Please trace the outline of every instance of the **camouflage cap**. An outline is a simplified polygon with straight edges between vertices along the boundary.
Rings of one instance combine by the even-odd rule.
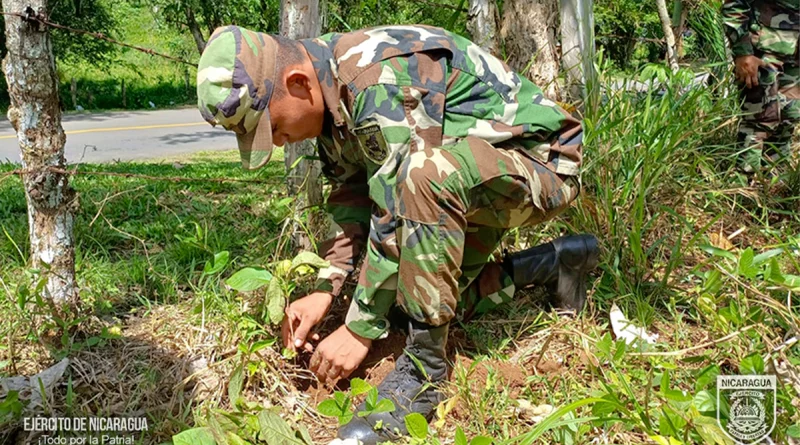
[[[271,36],[231,25],[217,28],[209,39],[199,61],[197,77],[198,107],[204,119],[214,126],[218,124],[236,133],[243,168],[252,170],[260,168],[268,162],[273,148],[269,111],[268,107],[276,74],[276,58],[277,44]]]

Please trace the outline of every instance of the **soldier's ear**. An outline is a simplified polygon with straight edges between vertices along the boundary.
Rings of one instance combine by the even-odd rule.
[[[311,80],[308,74],[304,71],[300,69],[291,69],[286,76],[286,89],[292,96],[303,99],[310,97],[311,93]]]

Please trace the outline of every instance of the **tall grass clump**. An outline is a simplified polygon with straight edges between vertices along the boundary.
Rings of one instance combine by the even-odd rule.
[[[732,144],[736,110],[735,98],[721,96],[722,85],[711,86],[693,83],[694,73],[681,71],[671,74],[651,68],[622,82],[609,79],[601,69],[597,89],[597,106],[586,108],[584,145],[587,149],[583,178],[583,196],[578,202],[571,219],[578,229],[598,234],[607,250],[603,285],[612,294],[656,295],[669,287],[671,274],[710,221],[702,221],[704,214],[691,209],[690,191],[706,188],[709,177],[730,167],[734,150]]]

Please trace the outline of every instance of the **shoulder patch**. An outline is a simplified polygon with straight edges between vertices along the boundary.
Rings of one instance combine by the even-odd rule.
[[[388,156],[388,148],[385,139],[377,122],[371,122],[353,129],[353,132],[358,139],[360,147],[367,159],[379,165],[383,164]]]

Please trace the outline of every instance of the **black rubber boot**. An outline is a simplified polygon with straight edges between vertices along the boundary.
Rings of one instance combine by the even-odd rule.
[[[511,276],[516,287],[520,288],[530,285],[546,286],[552,305],[556,308],[580,312],[585,304],[588,273],[597,266],[599,255],[597,240],[593,235],[584,234],[562,237],[552,241],[514,254],[506,255],[504,262],[504,268]]]
[[[396,409],[392,412],[371,414],[365,417],[359,417],[357,413],[366,410],[366,404],[362,403],[356,410],[356,415],[350,422],[339,429],[338,434],[339,439],[357,439],[366,445],[372,445],[388,441],[394,441],[407,434],[404,419],[407,414],[415,412],[424,415],[429,421],[442,396],[432,384],[446,380],[447,371],[445,347],[447,341],[448,325],[434,327],[413,321],[409,325],[409,332],[406,343],[406,352],[397,360],[395,369],[378,385],[378,400],[389,399],[394,403]],[[408,354],[416,358],[423,369],[421,371]]]

